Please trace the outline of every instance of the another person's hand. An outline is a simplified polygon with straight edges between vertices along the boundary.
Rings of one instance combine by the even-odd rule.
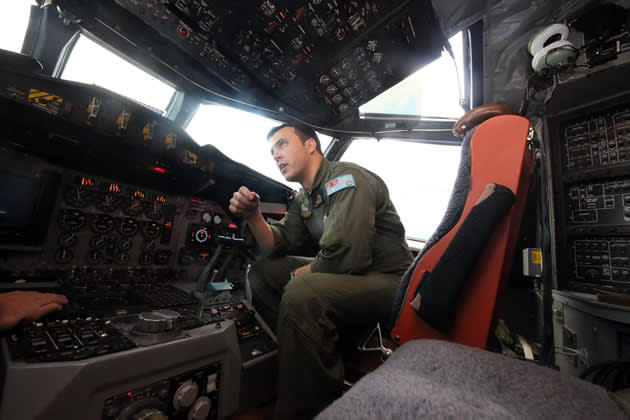
[[[233,196],[230,200],[229,210],[234,214],[242,218],[246,221],[257,213],[260,202],[260,198],[257,193],[250,191],[246,186],[241,186],[238,191],[234,192]]]
[[[292,279],[297,277],[303,274],[310,273],[311,273],[311,269],[310,264],[303,266],[296,269],[291,273],[291,277]]]
[[[66,296],[49,293],[43,293],[31,291],[14,291],[0,294],[0,331],[5,331],[13,327],[23,320],[34,321],[53,311],[60,310],[63,304],[68,302]]]

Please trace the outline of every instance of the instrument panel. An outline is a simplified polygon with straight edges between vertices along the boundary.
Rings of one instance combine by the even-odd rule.
[[[67,15],[76,17],[80,26],[104,29],[105,37],[109,28],[116,27],[126,38],[184,74],[197,74],[200,65],[217,87],[211,89],[254,105],[297,116],[303,120],[330,125],[356,114],[358,107],[439,56],[444,40],[430,1],[389,2],[382,0],[355,1],[317,0],[294,2],[283,0],[265,0],[243,3],[195,0],[124,0],[98,5],[98,20],[94,19],[94,6],[89,2],[78,0],[58,0],[54,2]],[[165,44],[184,54],[178,55],[164,49]]]

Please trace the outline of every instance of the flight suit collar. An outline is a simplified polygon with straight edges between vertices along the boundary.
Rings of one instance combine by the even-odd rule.
[[[330,167],[330,161],[324,158],[321,163],[319,168],[315,175],[314,180],[312,184],[312,189],[303,189],[307,197],[310,197],[313,191],[317,191],[325,180],[329,171]]]

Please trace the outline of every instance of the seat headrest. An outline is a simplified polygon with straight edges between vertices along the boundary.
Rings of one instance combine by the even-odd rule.
[[[518,114],[513,108],[508,105],[502,104],[490,104],[477,107],[463,115],[454,125],[452,129],[453,134],[457,137],[464,137],[467,132],[481,123],[493,117],[501,115],[516,115]]]

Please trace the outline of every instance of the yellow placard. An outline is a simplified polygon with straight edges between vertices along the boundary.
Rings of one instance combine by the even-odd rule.
[[[541,251],[532,251],[531,254],[531,260],[533,264],[535,264],[540,265],[542,262],[542,255]]]

